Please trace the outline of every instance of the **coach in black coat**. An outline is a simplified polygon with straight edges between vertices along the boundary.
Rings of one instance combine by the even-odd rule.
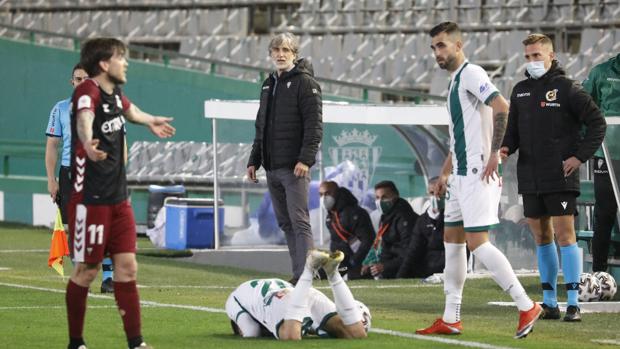
[[[247,167],[247,177],[257,183],[256,171],[262,166],[266,169],[267,182],[278,224],[284,232],[291,257],[293,276],[290,281],[295,284],[303,271],[308,250],[313,248],[313,238],[309,220],[308,197],[310,178],[310,167],[314,165],[316,156],[322,137],[322,105],[321,90],[314,78],[311,65],[306,60],[298,58],[299,42],[295,36],[289,33],[283,33],[273,36],[269,46],[270,57],[276,69],[261,85],[260,104],[255,123],[255,136]]]
[[[334,182],[330,181],[326,181],[321,184],[319,191],[323,199],[322,201],[327,210],[326,225],[330,233],[330,250],[333,251],[339,250],[345,253],[345,258],[341,264],[341,267],[346,267],[347,271],[348,279],[356,279],[360,277],[360,271],[363,261],[371,247],[375,237],[375,232],[368,212],[358,204],[358,200],[355,197],[347,188],[340,187]]]

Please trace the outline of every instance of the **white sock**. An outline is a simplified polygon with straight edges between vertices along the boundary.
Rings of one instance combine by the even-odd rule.
[[[532,301],[528,296],[515,274],[509,262],[503,253],[497,249],[494,245],[489,242],[485,242],[472,252],[484,265],[488,269],[496,283],[505,291],[509,293],[520,311],[526,311],[531,309],[534,305]]]
[[[304,266],[304,270],[299,278],[294,290],[288,295],[288,305],[285,313],[284,320],[296,320],[302,322],[304,318],[310,313],[308,307],[308,295],[309,291],[312,286],[313,276],[313,271]]]
[[[444,284],[445,302],[443,321],[447,323],[455,323],[460,321],[460,310],[461,306],[463,289],[466,277],[467,270],[466,243],[450,243],[444,242],[445,252]]]
[[[362,313],[349,288],[338,271],[336,270],[333,274],[328,276],[328,278],[334,297],[334,299],[338,313],[342,319],[345,325],[352,325],[362,320]]]

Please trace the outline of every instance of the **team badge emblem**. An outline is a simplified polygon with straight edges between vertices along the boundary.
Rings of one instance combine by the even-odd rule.
[[[557,93],[558,89],[554,89],[547,92],[545,96],[546,100],[549,102],[555,101],[557,98]]]

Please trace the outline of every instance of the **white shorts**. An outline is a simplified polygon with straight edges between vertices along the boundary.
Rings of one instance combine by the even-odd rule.
[[[449,178],[445,206],[444,218],[445,226],[463,226],[466,232],[482,232],[487,231],[499,223],[498,214],[498,209],[501,195],[502,183],[502,178],[488,181],[483,180],[480,173],[468,174],[465,176],[452,174]]]

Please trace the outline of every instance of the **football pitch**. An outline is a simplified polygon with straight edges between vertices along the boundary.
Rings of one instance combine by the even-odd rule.
[[[443,308],[443,289],[441,285],[422,284],[419,280],[371,280],[348,282],[355,297],[365,303],[371,310],[373,329],[366,340],[340,340],[309,337],[298,343],[280,342],[270,338],[244,339],[233,336],[223,308],[228,294],[240,283],[254,278],[287,276],[231,268],[196,265],[172,258],[165,258],[154,253],[148,239],[139,239],[139,246],[150,253],[140,253],[138,282],[142,304],[142,325],[144,338],[157,349],[178,348],[239,348],[244,347],[277,348],[286,347],[307,348],[331,347],[344,348],[513,348],[595,348],[620,346],[620,313],[585,313],[581,324],[550,320],[537,322],[533,333],[523,340],[512,339],[518,319],[517,308],[488,305],[492,301],[512,301],[491,279],[473,279],[466,282],[462,312],[464,334],[457,336],[416,336],[415,329],[428,325],[441,315]],[[0,226],[0,332],[2,336],[1,348],[67,348],[67,329],[64,297],[65,281],[46,264],[51,236],[51,230],[4,224]],[[90,349],[117,348],[127,347],[113,296],[99,294],[100,280],[95,280],[89,297],[84,336]],[[541,293],[537,277],[525,277],[520,279],[534,300],[540,301]],[[328,285],[325,281],[316,281],[315,286],[332,298]],[[71,264],[65,258],[65,275],[70,274]],[[560,291],[560,301],[565,299],[564,291]]]

